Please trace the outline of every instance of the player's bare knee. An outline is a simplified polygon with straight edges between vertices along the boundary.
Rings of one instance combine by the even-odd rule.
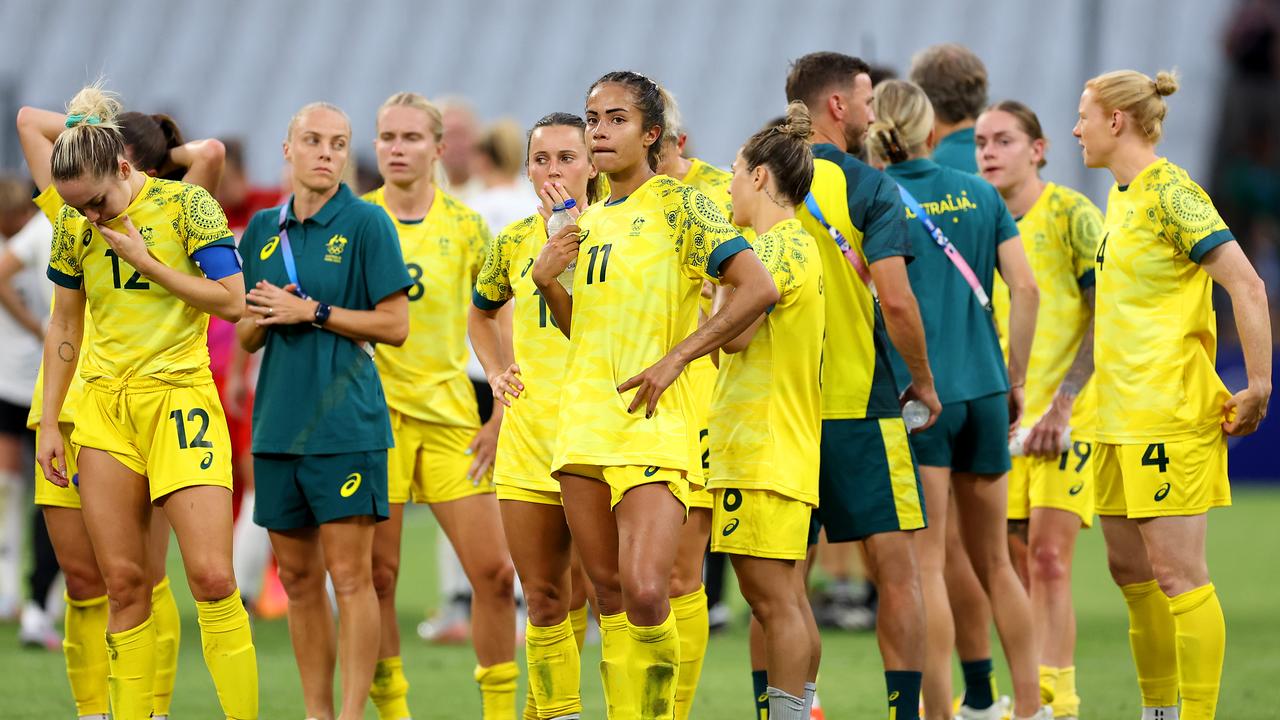
[[[623,595],[627,613],[637,624],[656,625],[663,620],[668,601],[669,584],[655,579],[635,578],[624,582]],[[646,618],[637,622],[636,617]]]
[[[569,611],[569,598],[556,583],[538,579],[531,579],[522,584],[528,615],[533,624],[545,627],[562,621],[567,615]]]
[[[236,591],[236,584],[234,575],[230,567],[208,566],[188,570],[188,580],[190,589],[195,600],[201,602],[207,602],[219,600],[229,597]]]
[[[107,588],[104,580],[96,565],[91,562],[63,562],[61,568],[64,575],[67,595],[73,600],[80,601],[101,597],[107,593]]]
[[[281,563],[278,569],[278,576],[292,603],[293,602],[317,595],[323,595],[325,587],[325,573],[308,565],[293,567],[286,563]]]
[[[151,595],[151,587],[146,574],[141,566],[133,563],[114,563],[107,567],[104,579],[106,591],[113,611],[117,612],[143,604],[149,603]]]
[[[514,567],[510,560],[505,559],[495,559],[478,569],[471,581],[473,586],[473,591],[478,598],[485,598],[504,602],[509,600],[514,602],[514,592],[515,572]]]
[[[395,561],[375,560],[372,570],[372,579],[375,591],[380,599],[394,598],[398,581],[398,575],[399,563]]]
[[[1030,572],[1035,579],[1042,582],[1056,582],[1066,579],[1068,570],[1064,554],[1061,547],[1053,543],[1039,542],[1030,546]]]

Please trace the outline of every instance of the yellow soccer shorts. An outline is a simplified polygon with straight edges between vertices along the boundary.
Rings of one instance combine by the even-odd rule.
[[[1207,430],[1203,436],[1175,442],[1114,445],[1101,443],[1095,444],[1096,462],[1097,513],[1106,516],[1125,516],[1133,519],[1167,516],[1186,516],[1202,514],[1211,508],[1230,506],[1231,498],[1227,467],[1227,446],[1225,434],[1216,427]]]
[[[492,473],[486,473],[485,477],[468,480],[466,476],[475,457],[466,453],[480,428],[449,426],[427,422],[396,411],[389,410],[396,445],[388,451],[389,503],[401,504],[411,501],[417,503],[441,503],[494,492]]]
[[[563,506],[561,494],[553,491],[532,489],[517,485],[508,484],[500,480],[495,480],[497,500],[502,501],[513,501],[558,506]]]
[[[594,479],[608,484],[611,491],[611,508],[616,506],[627,492],[642,485],[657,483],[665,483],[676,498],[687,510],[690,506],[690,486],[685,471],[654,466],[627,465],[615,466],[581,465],[575,464],[562,467],[558,472]]]
[[[1094,458],[1095,443],[1083,441],[1073,441],[1071,448],[1055,459],[1029,456],[1013,457],[1008,484],[1008,520],[1028,520],[1032,508],[1052,508],[1072,513],[1080,517],[1083,527],[1092,527],[1095,503]]]
[[[232,489],[231,445],[228,428],[214,383],[180,387],[156,382],[110,392],[89,385],[79,406],[71,441],[74,446],[105,451],[131,470],[148,478],[153,502],[175,491],[188,487],[211,485]]]
[[[712,492],[715,501],[712,510],[711,551],[762,558],[802,560],[806,557],[812,510],[810,505],[768,490],[725,488],[716,487]]]
[[[69,423],[61,423],[60,427],[62,434],[65,452],[67,476],[72,478],[73,482],[64,488],[56,485],[46,479],[39,461],[35,463],[35,497],[34,504],[38,506],[59,507],[77,509],[81,509],[81,501],[76,483],[78,482],[76,456],[78,449],[70,442],[73,426]],[[36,429],[36,443],[39,444],[40,430]]]

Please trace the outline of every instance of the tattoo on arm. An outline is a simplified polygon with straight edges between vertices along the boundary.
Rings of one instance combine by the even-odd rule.
[[[75,361],[77,353],[75,348],[70,342],[64,341],[58,346],[58,355],[61,360],[70,363]]]

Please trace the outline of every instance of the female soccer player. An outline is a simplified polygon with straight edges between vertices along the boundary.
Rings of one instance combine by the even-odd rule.
[[[226,426],[209,371],[204,336],[209,312],[234,321],[243,312],[243,282],[223,214],[206,190],[186,183],[151,179],[125,159],[125,141],[116,123],[120,104],[96,87],[85,88],[71,101],[64,131],[52,144],[50,180],[38,203],[56,218],[49,276],[58,286],[44,356],[45,381],[38,456],[45,477],[63,488],[71,483],[66,446],[75,447],[84,524],[111,602],[107,622],[111,707],[115,718],[151,717],[157,668],[157,628],[152,619],[148,543],[152,503],[163,508],[179,539],[190,586],[200,614],[205,656],[226,717],[257,717],[257,668],[249,625],[231,570],[230,454]],[[97,321],[77,372],[85,385],[76,407],[72,437],[64,444],[59,425],[63,401],[80,357],[86,301]]]
[[[337,646],[342,668],[342,720],[363,718],[379,649],[379,607],[372,576],[375,523],[387,518],[387,449],[392,443],[391,426],[371,343],[403,344],[409,331],[407,291],[414,283],[405,268],[393,226],[385,212],[359,200],[339,178],[349,157],[350,123],[340,108],[315,102],[300,109],[291,120],[283,147],[294,193],[283,206],[258,212],[245,230],[240,247],[249,284],[248,313],[236,329],[242,346],[249,353],[265,347],[256,393],[253,429],[256,522],[268,529],[289,602],[290,633],[301,678],[307,717],[333,719],[334,631],[326,585],[327,572],[336,594],[341,633]]]
[[[480,683],[486,718],[510,718],[514,713],[516,679],[514,573],[502,532],[502,524],[490,473],[503,413],[499,407],[482,429],[473,387],[467,376],[466,321],[472,285],[483,263],[489,232],[481,216],[436,186],[433,180],[441,150],[442,123],[439,110],[419,94],[404,92],[391,96],[378,111],[375,150],[384,185],[363,197],[384,210],[394,224],[412,285],[408,291],[410,334],[404,346],[379,348],[376,357],[396,441],[388,460],[390,521],[376,525],[374,544],[374,579],[383,620],[379,661],[371,696],[384,720],[409,717],[395,606],[404,506],[409,500],[428,503],[459,558],[472,586],[473,641],[478,663],[474,678]]]
[[[806,557],[810,515],[817,502],[821,404],[820,371],[825,322],[821,263],[815,241],[796,218],[796,206],[804,203],[813,178],[810,117],[804,103],[792,102],[786,122],[763,129],[748,140],[735,159],[732,186],[734,223],[755,229],[753,248],[770,273],[781,297],[775,306],[723,347],[710,413],[711,461],[708,484],[714,494],[712,550],[730,554],[743,594],[763,628],[767,659],[769,716],[775,720],[806,720],[805,686],[817,670],[816,626],[796,568]]]
[[[476,282],[469,322],[472,344],[489,377],[496,402],[507,407],[499,440],[494,477],[504,527],[527,604],[526,648],[531,696],[538,718],[559,718],[580,713],[580,642],[587,623],[586,588],[571,575],[572,542],[562,505],[559,483],[550,475],[561,385],[569,347],[528,272],[547,239],[546,222],[556,204],[572,198],[577,207],[585,208],[598,190],[597,173],[586,145],[584,120],[570,113],[552,113],[537,121],[529,135],[527,155],[528,177],[544,199],[539,212],[508,226],[497,237]],[[508,346],[498,311],[514,299],[514,311]]]
[[[65,659],[73,697],[82,717],[108,713],[106,644],[100,640],[106,631],[106,589],[82,518],[80,494],[75,486],[64,488],[47,481],[37,463],[36,504],[42,508],[58,560],[66,580]],[[139,170],[153,176],[160,168],[157,157],[184,171],[182,180],[214,192],[222,164],[221,144],[214,140],[197,140],[182,145],[180,132],[170,119],[171,132],[161,132],[154,117],[126,111],[118,119],[125,144],[125,157]],[[181,622],[165,570],[170,528],[161,509],[153,508],[149,542],[149,573],[153,579],[152,612],[156,629],[156,681],[152,704],[153,719],[168,717],[176,675]],[[19,136],[33,176],[42,192],[51,185],[50,164],[54,142],[66,128],[64,114],[30,107],[23,108],[18,117]],[[67,445],[73,429],[73,407],[81,394],[82,382],[78,376],[73,378],[59,421]],[[39,431],[43,393],[43,367],[34,390],[28,427]],[[51,223],[56,223],[61,204],[42,201]],[[75,457],[68,456],[68,471],[75,476]],[[92,328],[86,315],[85,338],[92,337]],[[148,155],[137,150],[144,145],[153,149]]]
[[[1026,456],[1013,458],[1009,479],[1009,541],[1014,563],[1029,592],[1043,700],[1050,693],[1054,718],[1078,718],[1080,701],[1075,684],[1074,652],[1076,633],[1071,593],[1072,558],[1079,529],[1092,525],[1094,509],[1092,446],[1094,428],[1093,357],[1094,259],[1103,216],[1085,196],[1069,188],[1041,180],[1039,171],[1045,164],[1047,142],[1036,114],[1020,102],[1005,100],[985,110],[978,119],[975,133],[979,171],[1001,194],[1015,219],[1040,292],[1035,339],[1027,366],[1026,404],[1021,426],[1029,434],[1024,443]],[[1008,304],[996,304],[997,323],[1007,327]],[[1072,441],[1063,447],[1059,441],[1068,427]],[[999,282],[994,297],[1000,298]]]
[[[533,265],[534,280],[570,344],[552,469],[560,480],[567,518],[600,605],[603,646],[602,672],[611,713],[634,707],[641,718],[673,718],[679,640],[667,593],[682,524],[688,509],[689,480],[700,464],[695,412],[685,366],[737,335],[779,297],[769,275],[744,240],[707,197],[691,187],[655,173],[664,107],[656,83],[631,71],[603,75],[589,90],[586,109],[589,142],[599,170],[610,175],[611,198],[583,214],[580,227],[570,226],[550,239]],[[697,308],[703,278],[723,281],[737,289],[723,309],[698,329]],[[576,256],[572,298],[556,279]]]
[[[1165,98],[1178,90],[1177,77],[1165,71],[1152,78],[1133,70],[1105,73],[1085,83],[1074,133],[1082,147],[1085,166],[1109,169],[1117,183],[1109,193],[1102,239],[1095,257],[1097,296],[1095,360],[1098,413],[1096,460],[1097,501],[1112,576],[1123,592],[1129,610],[1130,640],[1142,696],[1143,718],[1201,720],[1215,716],[1225,643],[1225,621],[1204,557],[1208,509],[1230,505],[1226,435],[1250,435],[1266,415],[1271,389],[1271,333],[1264,285],[1203,190],[1181,168],[1156,154],[1167,109]],[[1248,387],[1232,395],[1215,372],[1216,322],[1211,296],[1213,280],[1229,293],[1247,368]]]
[[[912,244],[918,249],[909,273],[923,316],[929,358],[944,411],[935,425],[911,436],[926,495],[930,526],[920,534],[922,579],[927,607],[928,647],[924,680],[925,709],[929,718],[951,717],[950,662],[954,630],[944,579],[947,498],[952,491],[962,517],[961,530],[965,545],[993,607],[1014,683],[1014,718],[1046,717],[1040,704],[1028,598],[1009,560],[1005,526],[1009,428],[1018,422],[1022,407],[1022,393],[1035,319],[1038,291],[1020,242],[1016,225],[995,189],[978,177],[940,166],[928,158],[935,138],[933,111],[922,89],[909,82],[892,80],[875,87],[872,107],[877,121],[870,126],[870,150],[888,163],[885,172],[900,185],[908,211]],[[1010,359],[1007,372],[987,301],[997,262],[1012,294],[1010,317]],[[895,352],[896,375],[906,378],[906,366]],[[946,252],[936,242],[944,234],[956,253]]]

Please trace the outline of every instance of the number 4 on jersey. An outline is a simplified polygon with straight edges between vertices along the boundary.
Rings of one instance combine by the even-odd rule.
[[[1104,235],[1104,236],[1100,244],[1099,244],[1095,259],[1097,270],[1102,271],[1105,259],[1106,244],[1109,237],[1109,233]]]

